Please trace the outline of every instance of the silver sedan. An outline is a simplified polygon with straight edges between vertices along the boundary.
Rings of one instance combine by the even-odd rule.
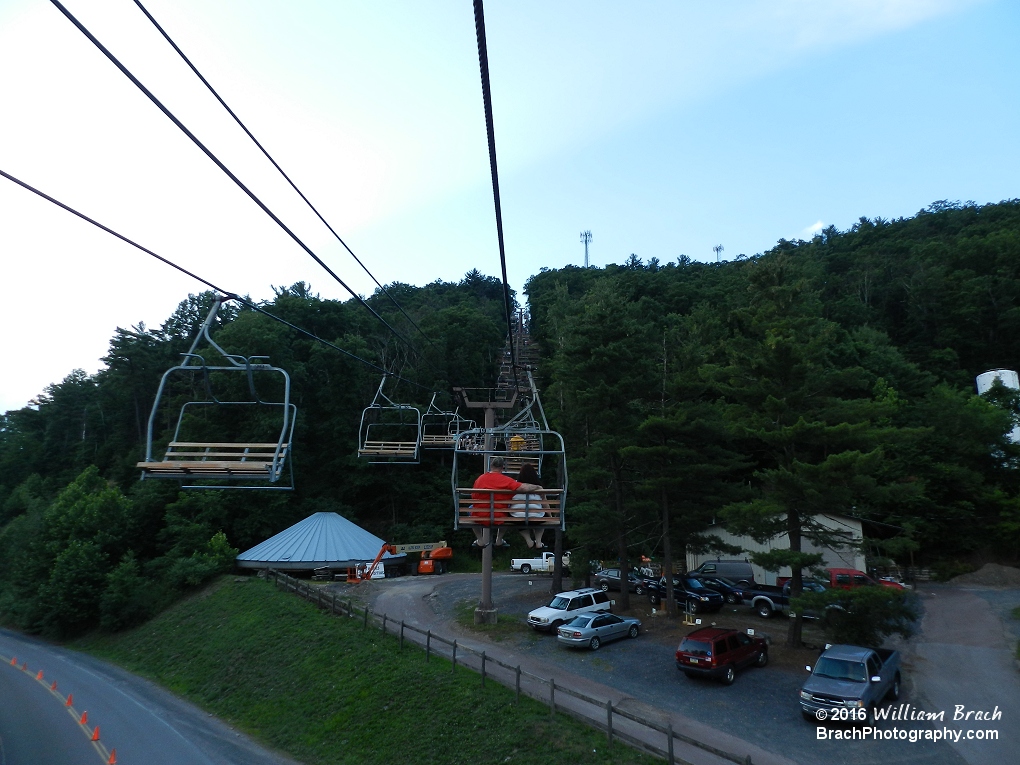
[[[557,632],[557,639],[562,644],[575,647],[587,647],[597,651],[601,644],[619,638],[627,637],[634,638],[638,636],[641,624],[639,620],[632,618],[624,618],[608,613],[588,613],[576,617],[559,628]]]

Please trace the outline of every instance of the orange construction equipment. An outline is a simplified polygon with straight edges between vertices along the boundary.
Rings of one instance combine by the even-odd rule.
[[[448,569],[448,561],[452,559],[453,551],[445,541],[430,543],[405,544],[393,545],[384,543],[378,554],[371,564],[348,568],[347,583],[354,583],[371,579],[373,574],[381,559],[386,553],[395,554],[414,552],[420,552],[422,556],[413,570],[414,575],[423,574],[438,574],[445,573]]]

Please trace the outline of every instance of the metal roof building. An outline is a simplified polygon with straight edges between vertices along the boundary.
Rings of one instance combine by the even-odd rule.
[[[310,570],[323,567],[346,568],[373,561],[383,546],[384,541],[334,512],[318,512],[237,556],[236,563],[241,568],[263,568],[270,567],[283,570]],[[385,563],[402,563],[406,556],[386,553],[381,560]]]

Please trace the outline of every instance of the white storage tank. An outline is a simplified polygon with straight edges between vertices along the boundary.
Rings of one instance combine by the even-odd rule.
[[[987,371],[977,376],[976,381],[978,395],[982,395],[990,389],[997,378],[1005,387],[1020,391],[1020,379],[1016,370],[1000,369],[996,369]],[[1014,443],[1020,443],[1020,426],[1015,426],[1011,432],[1009,438]]]

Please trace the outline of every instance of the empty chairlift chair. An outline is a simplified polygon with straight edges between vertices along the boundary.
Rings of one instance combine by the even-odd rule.
[[[218,296],[200,331],[181,364],[166,371],[161,380],[148,424],[145,462],[136,463],[144,478],[176,479],[185,481],[185,489],[228,488],[289,490],[293,488],[293,472],[290,452],[297,407],[290,402],[290,378],[285,370],[269,365],[268,357],[228,354],[212,339],[209,330],[223,300]],[[173,432],[161,459],[155,457],[158,424],[167,414],[167,410],[183,399]],[[195,351],[204,339],[219,358],[211,362]],[[214,483],[186,483],[195,480],[210,480]],[[260,394],[260,390],[274,394],[268,398]]]
[[[456,409],[452,412],[444,411],[435,405],[435,394],[428,409],[422,416],[421,439],[422,447],[428,449],[453,449],[457,438],[460,433],[475,428],[474,421],[463,418]]]
[[[419,464],[422,441],[422,416],[419,409],[411,405],[394,403],[383,391],[386,380],[384,376],[372,402],[363,412],[359,432],[359,456],[374,464],[388,463]]]

